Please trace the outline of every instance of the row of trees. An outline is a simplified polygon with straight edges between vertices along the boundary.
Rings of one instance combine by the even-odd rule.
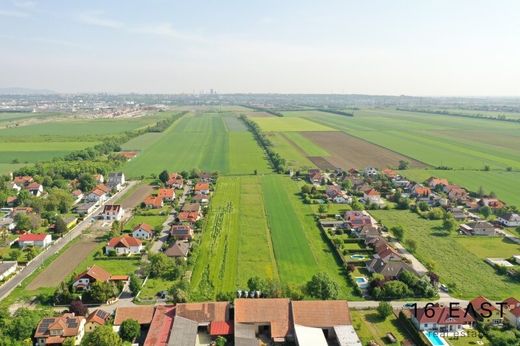
[[[494,115],[478,113],[473,114],[453,112],[449,111],[441,110],[428,110],[413,108],[397,108],[397,110],[404,111],[423,113],[431,114],[446,115],[459,117],[472,118],[492,120],[514,122],[520,122],[520,119],[516,118],[508,118],[505,114]]]

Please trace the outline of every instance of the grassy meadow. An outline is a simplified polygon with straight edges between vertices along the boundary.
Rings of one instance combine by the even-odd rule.
[[[484,262],[484,254],[480,252],[480,248],[488,248],[485,254],[496,254],[492,257],[506,257],[509,253],[520,252],[518,244],[503,243],[493,238],[470,238],[458,235],[454,232],[446,236],[441,229],[442,221],[428,221],[409,211],[385,210],[375,210],[370,212],[375,218],[389,228],[400,225],[405,229],[404,239],[414,239],[418,245],[415,255],[422,263],[432,263],[435,271],[440,277],[441,282],[448,285],[452,291],[453,296],[471,299],[479,295],[483,295],[491,299],[504,299],[512,295],[520,296],[520,286],[507,277],[498,275],[492,267]]]
[[[330,127],[304,118],[290,117],[256,117],[254,120],[260,127],[262,131],[269,132],[290,132],[294,131],[298,132],[303,131],[332,131],[336,130]]]

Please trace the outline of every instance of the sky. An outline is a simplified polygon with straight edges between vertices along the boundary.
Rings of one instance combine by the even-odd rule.
[[[440,0],[368,0],[364,1],[338,0],[206,0],[145,0],[0,0],[0,88],[17,87],[54,90],[60,92],[85,92],[190,93],[213,89],[220,93],[324,93],[438,96],[520,96],[520,1]]]

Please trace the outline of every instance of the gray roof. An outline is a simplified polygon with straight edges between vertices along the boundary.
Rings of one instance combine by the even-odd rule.
[[[180,316],[175,316],[168,343],[168,346],[194,346],[196,342],[196,338],[198,329],[198,323]]]
[[[173,245],[164,252],[167,256],[172,257],[186,257],[188,254],[190,245],[188,242],[184,241],[176,241]]]
[[[380,259],[373,259],[366,265],[372,267],[373,271],[388,277],[395,277],[399,276],[399,274],[405,270],[415,273],[412,267],[403,261],[399,261],[393,260],[386,262]]]
[[[249,324],[239,323],[235,322],[234,331],[234,336],[235,346],[258,346],[259,342],[256,336],[256,328],[254,324]]]
[[[7,261],[3,262],[4,261],[0,262],[0,274],[2,274],[4,273],[12,267],[17,265],[17,262],[15,261]]]

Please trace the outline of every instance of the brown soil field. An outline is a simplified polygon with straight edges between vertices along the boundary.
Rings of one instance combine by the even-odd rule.
[[[31,281],[27,287],[27,290],[35,290],[44,287],[57,287],[62,281],[67,279],[71,275],[73,271],[99,244],[93,237],[85,237],[71,246],[56,259],[44,270],[40,273]]]
[[[309,156],[308,159],[321,170],[333,170],[337,168],[337,166],[336,166],[331,163],[326,159],[323,157],[318,156],[314,157],[315,156]]]
[[[134,189],[135,190],[130,191],[128,195],[124,195],[119,201],[124,209],[132,209],[139,205],[148,195],[152,193],[153,187],[149,185],[145,184],[141,184]]]
[[[330,153],[330,156],[325,158],[333,165],[345,169],[354,168],[361,169],[369,166],[377,168],[397,167],[401,159],[409,162],[410,167],[417,168],[429,167],[425,164],[400,154],[381,146],[374,144],[339,131],[325,131],[323,132],[302,132],[300,133]]]

